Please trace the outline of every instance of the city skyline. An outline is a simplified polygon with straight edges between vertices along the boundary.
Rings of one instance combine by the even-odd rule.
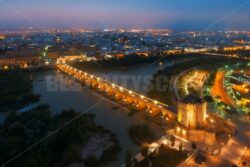
[[[104,0],[0,0],[0,152],[0,167],[28,167],[182,167],[250,167],[250,24],[249,20],[250,0]]]
[[[131,28],[166,28],[176,30],[250,30],[250,24],[248,20],[249,11],[250,7],[249,0],[229,0],[222,0],[218,2],[214,0],[210,1],[201,2],[197,0],[191,0],[187,2],[180,0],[175,1],[171,0],[166,1],[160,0],[156,2],[152,0],[142,1],[144,0],[138,0],[135,2],[131,0],[124,1],[112,0],[103,1],[97,0],[92,1],[88,0],[80,1],[79,0],[69,1],[63,0],[59,3],[55,1],[49,1],[47,0],[41,1],[21,0],[23,1],[12,0],[10,1],[0,1],[0,22],[1,24],[0,29],[3,30],[17,29],[21,27],[48,28]]]

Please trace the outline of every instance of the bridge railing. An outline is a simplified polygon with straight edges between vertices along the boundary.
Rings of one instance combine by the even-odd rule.
[[[154,107],[156,107],[160,109],[160,110],[164,110],[168,115],[175,116],[175,114],[167,109],[168,107],[168,105],[155,100],[128,89],[113,83],[109,81],[96,76],[92,74],[88,74],[88,73],[77,69],[65,64],[61,65],[58,65],[58,68],[63,71],[71,75],[74,75],[75,77],[78,75],[78,79],[85,77],[84,81],[85,80],[90,79],[90,80],[94,80],[103,84],[106,84],[112,88],[112,89],[119,90],[119,93],[127,94],[143,101],[146,103],[148,103]],[[79,76],[83,75],[83,77],[79,77]]]

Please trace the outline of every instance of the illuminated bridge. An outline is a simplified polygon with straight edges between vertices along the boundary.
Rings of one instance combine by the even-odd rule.
[[[83,84],[90,86],[93,89],[122,104],[126,105],[130,108],[134,110],[147,112],[150,116],[154,116],[160,114],[167,122],[171,120],[176,119],[176,117],[175,113],[174,113],[169,110],[167,105],[139,94],[127,89],[112,83],[108,81],[82,71],[76,69],[70,66],[63,64],[59,64],[61,65],[57,65],[58,69],[63,73],[65,73],[72,76],[76,79]]]

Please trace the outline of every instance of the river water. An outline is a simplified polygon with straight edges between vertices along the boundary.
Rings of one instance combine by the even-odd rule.
[[[97,124],[105,127],[110,130],[116,134],[120,143],[122,150],[119,154],[118,159],[112,163],[107,166],[117,167],[124,162],[125,155],[125,151],[128,150],[135,154],[139,149],[130,139],[128,135],[128,127],[132,125],[141,124],[148,124],[144,117],[136,114],[132,116],[127,115],[129,111],[124,108],[120,108],[116,110],[112,109],[115,105],[115,104],[108,100],[103,98],[102,96],[86,88],[83,88],[76,82],[70,77],[64,75],[56,71],[44,71],[40,72],[33,73],[32,77],[34,85],[34,93],[41,95],[41,103],[48,103],[50,106],[53,113],[60,113],[62,110],[71,108],[79,112],[86,112],[91,113],[96,115],[95,120]],[[133,79],[147,76],[147,77],[151,76],[158,70],[167,66],[169,63],[164,63],[162,64],[146,65],[142,65],[134,67],[124,68],[119,68],[111,70],[107,70],[102,72],[97,72],[94,74],[103,77],[124,77],[128,79],[126,83],[122,83],[118,81],[117,84],[123,84],[122,86],[129,88],[133,90],[136,89],[136,84]],[[145,89],[134,90],[146,94]],[[155,127],[151,125],[152,128],[157,128],[155,125]]]
[[[130,139],[128,135],[128,127],[132,125],[141,124],[149,124],[145,119],[145,118],[138,114],[132,116],[128,116],[128,110],[121,107],[115,110],[113,108],[116,104],[104,98],[100,95],[86,88],[82,88],[80,84],[70,77],[62,74],[54,70],[49,70],[45,71],[35,72],[30,75],[33,80],[33,85],[34,93],[42,96],[40,102],[49,104],[53,113],[56,114],[61,112],[62,110],[71,108],[79,112],[85,112],[95,114],[95,120],[96,124],[103,126],[108,129],[115,133],[120,143],[122,150],[119,154],[117,160],[106,166],[111,167],[117,167],[124,163],[125,155],[126,150],[130,151],[135,154],[139,149]],[[115,81],[116,83],[133,90],[136,89],[137,85],[134,78],[146,76],[149,77],[153,75],[156,71],[160,69],[170,65],[170,62],[164,62],[161,64],[145,65],[135,66],[127,68],[120,68],[98,72],[94,74],[103,77],[108,77],[112,76],[124,77],[124,76],[128,77],[127,83],[122,83]],[[145,95],[146,91],[147,90],[143,89],[134,90]],[[151,124],[151,128],[159,128]],[[127,76],[132,76],[130,78]]]

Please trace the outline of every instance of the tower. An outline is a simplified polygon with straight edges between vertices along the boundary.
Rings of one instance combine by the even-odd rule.
[[[201,129],[205,127],[207,123],[206,118],[207,107],[207,103],[203,100],[195,96],[191,95],[189,95],[180,102],[178,104],[178,122],[187,128],[196,129]]]

